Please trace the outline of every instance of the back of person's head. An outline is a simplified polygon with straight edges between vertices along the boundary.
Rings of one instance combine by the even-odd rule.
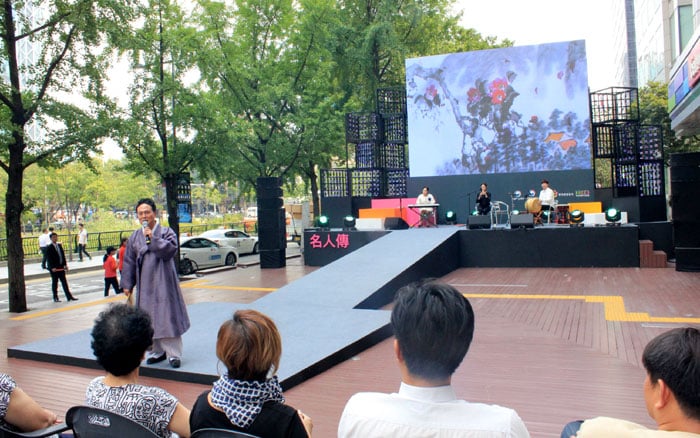
[[[695,328],[687,327],[674,329],[661,334],[653,339],[646,345],[642,357],[642,361],[652,384],[656,385],[659,379],[663,380],[673,393],[681,409],[686,416],[695,420],[700,420],[700,331]]]
[[[98,315],[91,334],[92,338],[91,346],[99,364],[108,372],[116,376],[122,376],[128,374],[139,366],[147,349],[151,346],[154,332],[149,315],[142,309],[124,304],[117,304],[110,307]]]
[[[404,287],[397,292],[391,317],[391,324],[408,371],[413,375],[432,380],[443,379],[452,375],[467,353],[473,337],[474,327],[474,312],[468,300],[452,286],[442,283],[429,281],[421,283],[415,283]]]
[[[220,327],[217,338],[216,353],[217,357],[227,368],[229,378],[240,380],[257,381],[264,381],[268,376],[269,370],[278,370],[282,349],[281,337],[275,323],[267,316],[257,311],[250,310],[238,310],[233,314],[233,318],[226,321]]]

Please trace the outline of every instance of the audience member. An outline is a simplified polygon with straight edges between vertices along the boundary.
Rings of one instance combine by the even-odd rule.
[[[29,432],[45,428],[57,423],[57,415],[45,409],[40,406],[20,388],[16,384],[15,380],[10,376],[0,372],[0,426],[15,431],[20,431]]]
[[[526,427],[515,411],[506,407],[458,400],[451,385],[452,375],[465,357],[473,338],[474,326],[474,313],[468,300],[450,285],[433,282],[424,282],[407,286],[398,291],[391,317],[391,325],[395,334],[394,349],[402,380],[398,393],[391,394],[375,393],[359,393],[352,396],[345,407],[338,428],[338,437],[464,437],[530,437]]]
[[[194,431],[203,428],[220,428],[244,432],[265,438],[284,437],[310,437],[313,425],[311,419],[301,412],[286,404],[276,374],[279,364],[282,350],[281,337],[275,324],[268,316],[254,310],[239,310],[234,313],[233,318],[223,323],[218,332],[216,348],[216,356],[228,369],[214,384],[212,389],[201,394],[193,407],[190,419],[190,429]]]
[[[92,348],[98,363],[105,369],[106,374],[91,381],[86,392],[86,405],[111,411],[129,418],[141,424],[161,437],[170,437],[172,431],[181,437],[189,437],[190,431],[188,420],[190,413],[173,395],[158,387],[151,387],[138,384],[139,366],[152,342],[153,330],[149,315],[139,308],[119,303],[100,313],[92,330]]]
[[[78,245],[78,249],[79,261],[83,262],[83,253],[91,260],[91,256],[86,249],[88,241],[88,235],[87,231],[84,227],[83,223],[79,223]]]
[[[104,293],[105,297],[109,295],[109,291],[110,285],[114,290],[116,294],[122,293],[121,292],[117,278],[117,262],[114,257],[116,250],[113,246],[106,247],[106,253],[103,258],[103,266],[105,278],[104,279],[105,284]]]
[[[659,437],[700,437],[700,330],[688,327],[674,329],[663,333],[650,341],[645,348],[642,355],[642,362],[647,373],[643,386],[645,403],[650,417],[656,422],[658,430],[652,430],[638,424],[624,420],[606,417],[599,417],[588,420],[569,423],[562,432],[562,438],[568,438],[574,436],[578,438],[600,438],[613,437],[617,438],[638,437],[646,438]]]

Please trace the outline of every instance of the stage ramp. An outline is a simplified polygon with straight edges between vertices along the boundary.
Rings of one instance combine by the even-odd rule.
[[[428,277],[440,277],[459,267],[459,241],[455,227],[432,229],[414,229],[393,231],[338,260],[303,277],[252,303],[200,303],[188,306],[192,326],[183,338],[185,350],[181,369],[172,369],[164,362],[153,365],[142,365],[141,375],[207,384],[215,380],[224,368],[217,361],[215,353],[216,334],[221,323],[232,316],[235,309],[252,308],[271,316],[282,334],[283,350],[279,376],[285,390],[296,385],[357,354],[391,335],[388,310],[376,310],[391,302],[396,290],[409,282]],[[91,351],[89,330],[8,348],[8,357],[20,358],[99,369]]]

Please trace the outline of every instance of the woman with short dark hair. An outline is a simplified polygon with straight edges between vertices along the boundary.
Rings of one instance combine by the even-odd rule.
[[[181,437],[189,437],[190,433],[188,420],[190,412],[172,395],[160,388],[141,385],[137,383],[140,363],[144,359],[146,350],[152,345],[153,331],[149,315],[141,309],[123,304],[117,304],[99,314],[92,331],[92,348],[98,362],[106,370],[106,375],[91,380],[86,392],[86,405],[111,411],[136,421],[163,438],[171,437],[173,431]]]
[[[280,361],[282,349],[280,334],[274,322],[267,316],[254,310],[239,310],[234,313],[233,318],[223,323],[218,331],[216,350],[217,357],[228,369],[214,384],[212,389],[201,394],[195,403],[190,418],[190,429],[194,431],[204,428],[221,428],[249,433],[263,438],[286,437],[306,438],[311,436],[312,422],[308,416],[286,404],[276,374]]]

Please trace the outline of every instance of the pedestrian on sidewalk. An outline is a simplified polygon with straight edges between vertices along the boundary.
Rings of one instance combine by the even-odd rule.
[[[120,278],[121,278],[123,269],[124,258],[127,244],[128,238],[122,236],[119,249],[117,254],[118,264],[118,269]],[[123,288],[120,287],[120,291],[123,292]]]
[[[110,286],[112,286],[116,294],[122,293],[121,292],[117,278],[117,263],[114,257],[116,250],[113,246],[106,247],[106,253],[103,258],[103,266],[105,274],[104,283],[105,281],[104,295],[106,298],[109,294],[109,290]]]
[[[42,234],[39,236],[38,241],[39,248],[42,255],[42,259],[41,266],[42,270],[46,268],[46,255],[47,247],[51,244],[50,233],[54,231],[52,227],[48,229],[44,228]]]
[[[47,267],[51,273],[53,300],[55,302],[60,302],[57,292],[58,282],[60,280],[67,301],[76,301],[79,299],[72,296],[68,286],[65,273],[68,269],[67,261],[65,255],[62,245],[58,241],[58,236],[55,232],[50,234],[51,243],[47,249]]]
[[[83,252],[91,261],[91,256],[86,250],[87,243],[88,239],[88,234],[84,227],[84,223],[80,223],[79,226],[80,231],[78,237],[78,248],[79,260],[83,262]]]

